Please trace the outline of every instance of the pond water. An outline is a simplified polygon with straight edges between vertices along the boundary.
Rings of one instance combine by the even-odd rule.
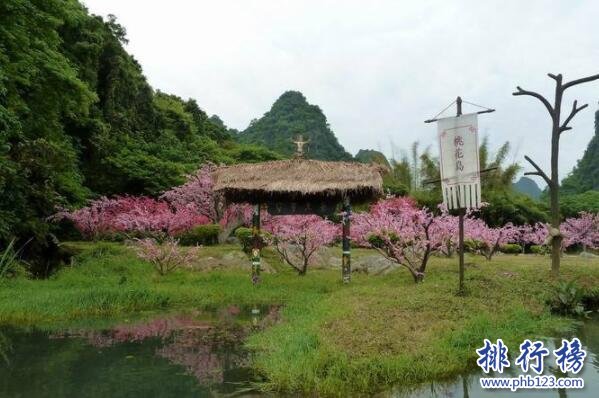
[[[243,338],[253,330],[274,324],[278,319],[278,307],[261,307],[259,315],[252,315],[251,308],[232,307],[220,310],[183,314],[171,314],[152,318],[124,321],[107,328],[77,328],[51,332],[35,329],[0,328],[0,397],[232,397],[261,395],[251,383],[256,379],[250,368],[250,354],[242,348]],[[574,335],[581,340],[587,352],[584,369],[577,376],[585,379],[584,390],[521,390],[515,393],[503,390],[483,390],[478,383],[482,373],[475,371],[448,381],[436,381],[408,391],[400,387],[383,395],[394,397],[467,397],[471,398],[515,395],[519,397],[590,397],[599,396],[599,316],[586,321]],[[561,339],[545,339],[549,349],[561,344]],[[546,373],[559,376],[555,369],[550,367]],[[504,372],[503,376],[518,376],[517,372]]]
[[[72,329],[56,332],[28,329],[0,328],[0,397],[188,397],[253,395],[252,381],[254,376],[249,368],[249,355],[241,346],[244,337],[253,329],[263,327],[277,321],[278,309],[274,307],[260,309],[260,315],[251,315],[251,309],[234,307],[212,313],[176,314],[147,319],[124,322],[103,330],[85,329]]]
[[[569,374],[568,377],[579,377],[584,379],[585,385],[584,389],[549,389],[545,390],[523,389],[513,393],[509,390],[486,390],[481,388],[479,378],[484,377],[493,377],[493,374],[486,375],[479,369],[447,381],[439,381],[425,384],[418,388],[406,390],[399,387],[387,395],[394,398],[408,397],[413,398],[427,398],[431,397],[446,398],[475,398],[515,396],[519,398],[534,397],[599,397],[599,316],[597,314],[584,322],[576,332],[563,337],[567,338],[578,337],[587,353],[583,369],[576,375]],[[546,357],[544,375],[553,375],[558,378],[566,376],[557,369],[554,363],[553,355]],[[551,351],[557,347],[561,346],[561,339],[548,338],[544,340],[547,348]],[[512,369],[505,370],[501,377],[518,377],[521,373],[514,369],[514,359],[510,357]],[[530,370],[529,375],[537,375]],[[513,350],[510,346],[510,350],[513,355]]]

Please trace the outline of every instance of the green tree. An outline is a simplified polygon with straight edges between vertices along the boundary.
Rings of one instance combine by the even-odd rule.
[[[83,179],[77,164],[77,142],[65,132],[65,119],[75,120],[87,117],[90,105],[98,97],[78,77],[68,58],[61,51],[61,39],[58,32],[62,20],[69,12],[73,4],[55,0],[41,1],[7,0],[0,3],[0,87],[0,143],[2,152],[0,190],[0,211],[5,218],[0,229],[0,241],[5,245],[10,235],[21,236],[26,235],[43,237],[48,230],[44,219],[53,212],[55,206],[70,203],[80,203],[85,197],[87,192],[82,183]]]
[[[561,201],[561,212],[563,217],[576,217],[581,212],[599,213],[599,190],[591,190],[578,194],[571,194],[562,196]]]
[[[599,110],[595,112],[595,133],[588,145],[582,157],[577,163],[572,172],[562,181],[561,191],[562,195],[577,194],[592,190],[599,190]]]
[[[16,236],[22,242],[36,238],[28,247],[27,254],[40,261],[40,269],[48,270],[48,259],[55,248],[47,218],[55,212],[58,206],[80,206],[87,198],[97,195],[124,194],[156,194],[182,181],[185,174],[194,170],[207,161],[222,163],[276,159],[279,155],[259,146],[246,146],[235,142],[230,132],[218,117],[210,117],[193,101],[154,91],[147,82],[137,61],[125,51],[126,31],[112,15],[105,19],[91,15],[77,0],[5,0],[0,3],[0,248]]]

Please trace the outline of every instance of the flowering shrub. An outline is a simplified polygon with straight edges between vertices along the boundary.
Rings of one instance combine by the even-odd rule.
[[[90,202],[89,206],[73,211],[62,210],[51,218],[55,221],[66,219],[71,220],[82,235],[87,238],[94,239],[108,237],[118,233],[133,233],[137,236],[151,236],[156,237],[168,235],[173,236],[189,230],[196,226],[219,222],[226,237],[239,225],[247,225],[251,222],[252,208],[246,204],[235,204],[228,206],[220,215],[213,190],[213,182],[211,174],[216,166],[209,164],[188,177],[188,181],[184,184],[167,191],[158,199],[146,197],[122,196],[111,198],[104,197]]]
[[[441,215],[435,216],[426,209],[419,209],[413,200],[406,198],[391,198],[379,202],[371,207],[370,212],[352,215],[351,237],[355,245],[375,248],[387,258],[408,269],[417,283],[423,279],[428,260],[433,253],[449,255],[456,249],[458,237],[458,218],[441,209]],[[464,231],[466,240],[474,250],[489,260],[502,247],[509,247],[511,251],[531,244],[535,248],[548,242],[548,228],[545,224],[539,223],[532,225],[516,226],[509,223],[501,227],[490,227],[482,220],[474,217],[471,213],[467,213],[464,220]],[[580,244],[585,248],[599,248],[599,215],[595,214],[581,213],[579,217],[567,220],[561,225],[565,236],[564,247]]]
[[[214,181],[213,183],[212,174],[216,167],[212,164],[207,164],[195,173],[187,176],[187,180],[185,184],[173,188],[163,193],[160,198],[175,206],[186,206],[193,205],[195,213],[204,216],[213,222],[217,221],[217,209],[213,189]]]
[[[458,221],[458,217],[450,215],[445,207],[441,207],[441,214],[435,218],[434,222],[431,226],[429,232],[432,241],[439,243],[437,252],[450,258],[456,250],[458,245],[459,228]]]
[[[162,234],[175,234],[187,230],[194,226],[209,223],[209,219],[197,212],[193,204],[172,206],[165,202],[146,197],[120,196],[122,197],[109,198],[103,197],[97,200],[92,201],[89,206],[71,212],[67,211],[60,211],[53,218],[54,220],[67,219],[71,220],[84,237],[94,239],[108,236],[118,232],[126,233],[135,232],[142,235],[156,236]]]
[[[588,248],[595,249],[599,249],[599,214],[594,214],[586,212],[581,212],[577,218],[567,218],[561,226],[562,231],[565,237],[563,241],[564,248],[574,245],[581,245],[585,251]]]
[[[133,244],[133,247],[137,253],[138,257],[149,262],[153,265],[160,275],[164,275],[182,265],[188,264],[196,258],[198,253],[199,247],[191,247],[186,250],[180,248],[178,244],[178,240],[171,238],[166,239],[161,245],[155,239],[147,238],[145,239],[136,239]]]
[[[519,234],[519,230],[513,224],[509,223],[502,227],[489,227],[483,220],[467,217],[464,221],[464,232],[466,237],[478,243],[476,248],[478,252],[484,256],[487,260],[491,260],[493,255],[500,249],[500,247],[509,243],[517,242]]]
[[[233,229],[240,225],[247,225],[251,224],[252,208],[249,204],[231,204],[222,211],[220,201],[213,192],[214,182],[211,175],[217,167],[212,164],[207,164],[194,174],[188,175],[186,183],[163,193],[160,198],[165,200],[173,206],[193,206],[195,212],[208,218],[214,223],[219,223],[224,227],[230,225],[234,225]]]
[[[546,224],[541,223],[537,223],[534,225],[524,225],[519,227],[518,243],[523,247],[528,244],[529,245],[543,245],[548,235],[548,229]]]
[[[384,256],[409,270],[416,283],[423,280],[428,260],[433,252],[451,249],[453,245],[454,235],[454,229],[445,229],[448,225],[448,215],[437,218],[427,209],[421,209],[416,206],[415,202],[407,198],[390,198],[373,205],[370,212],[354,218],[354,239],[361,243],[368,242],[369,246],[374,248]]]
[[[299,275],[306,275],[307,268],[313,258],[313,254],[321,247],[332,243],[338,238],[340,228],[331,222],[315,215],[289,215],[281,216],[267,217],[264,224],[264,230],[270,233],[269,241],[275,248],[283,260],[298,272]]]

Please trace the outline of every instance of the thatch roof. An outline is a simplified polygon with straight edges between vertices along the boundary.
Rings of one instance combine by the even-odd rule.
[[[341,162],[295,159],[248,164],[240,164],[218,168],[213,175],[215,182],[214,190],[223,194],[228,201],[237,202],[247,201],[252,203],[263,202],[270,200],[291,200],[317,198],[331,200],[338,200],[345,196],[360,200],[378,196],[382,194],[382,179],[379,166],[354,162]]]

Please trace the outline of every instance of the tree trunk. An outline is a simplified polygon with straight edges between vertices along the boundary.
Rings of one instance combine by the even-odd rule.
[[[420,282],[423,279],[427,264],[430,257],[431,251],[430,244],[429,244],[423,256],[420,267],[417,271],[420,276],[421,274]]]
[[[243,225],[243,217],[239,215],[236,219],[228,223],[227,225],[223,226],[221,230],[218,235],[218,243],[221,244],[225,242],[226,240],[231,234],[235,229]]]
[[[413,268],[410,265],[399,263],[409,270],[413,278],[415,283],[420,283],[423,281],[424,277],[425,274],[417,269]]]
[[[419,283],[423,282],[424,278],[424,273],[421,273],[417,271],[410,270],[414,279],[415,283]]]
[[[599,74],[594,75],[574,80],[564,84],[562,74],[549,74],[547,75],[555,81],[555,97],[553,107],[543,95],[532,91],[524,90],[518,86],[516,91],[512,95],[525,95],[534,97],[543,103],[550,115],[552,119],[551,160],[551,175],[550,177],[531,159],[527,156],[524,158],[535,168],[535,172],[526,172],[525,175],[536,175],[542,177],[548,185],[550,192],[551,218],[550,222],[552,231],[551,235],[552,251],[552,276],[559,277],[560,266],[561,248],[563,237],[559,229],[560,225],[559,186],[558,159],[559,153],[559,142],[561,133],[572,129],[569,124],[576,114],[587,107],[588,103],[579,107],[576,100],[573,103],[572,110],[562,123],[561,118],[561,110],[563,94],[566,89],[581,84],[599,80]]]
[[[560,226],[559,185],[558,161],[559,151],[560,127],[560,120],[562,97],[563,93],[561,89],[561,80],[556,88],[556,92],[554,108],[555,115],[554,115],[552,136],[551,157],[551,174],[550,197],[551,219],[551,226],[559,231]],[[552,265],[551,272],[553,277],[558,277],[560,271],[561,249],[562,237],[560,232],[558,236],[553,236],[552,243]]]
[[[307,267],[308,267],[307,263],[304,263],[302,267],[303,268],[298,269],[298,274],[301,276],[305,276],[307,272]]]

